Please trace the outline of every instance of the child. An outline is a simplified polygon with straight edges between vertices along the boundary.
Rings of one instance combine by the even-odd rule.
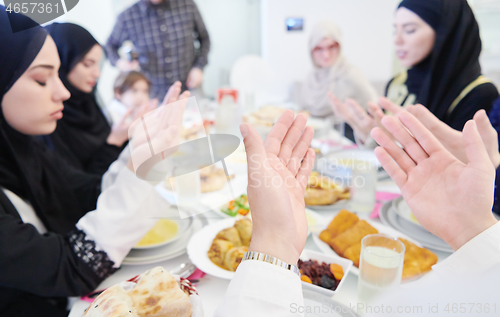
[[[114,91],[115,99],[108,105],[107,110],[108,118],[112,124],[119,122],[130,109],[136,109],[145,103],[149,101],[149,92],[150,84],[145,75],[137,71],[131,71],[129,72],[121,73],[116,79],[114,85]]]

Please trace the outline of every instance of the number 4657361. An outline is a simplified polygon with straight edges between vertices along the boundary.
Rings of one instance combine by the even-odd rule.
[[[14,12],[15,13],[21,13],[26,14],[30,13],[35,14],[33,13],[44,14],[50,14],[54,11],[59,14],[59,5],[57,2],[54,6],[50,3],[44,4],[46,3],[9,3],[7,7],[6,6],[6,11],[10,13]]]

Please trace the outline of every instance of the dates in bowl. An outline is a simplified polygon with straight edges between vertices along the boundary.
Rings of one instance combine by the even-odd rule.
[[[330,296],[338,291],[350,269],[352,266],[352,261],[342,258],[324,254],[322,253],[309,250],[304,250],[299,259],[298,265],[301,275],[302,285],[304,289],[309,289]]]

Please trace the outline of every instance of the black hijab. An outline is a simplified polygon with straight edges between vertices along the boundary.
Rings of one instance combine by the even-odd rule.
[[[50,137],[54,150],[73,166],[81,170],[85,170],[85,165],[106,142],[111,130],[109,125],[96,100],[95,91],[88,93],[83,92],[72,85],[68,79],[68,75],[73,69],[98,42],[88,31],[80,26],[69,23],[54,23],[45,28],[49,33],[56,43],[61,61],[60,77],[65,86],[71,93],[70,99],[64,102],[63,118],[59,120],[57,129]]]
[[[423,61],[409,70],[406,84],[410,93],[414,93],[417,97],[417,102],[424,104],[435,116],[444,121],[448,109],[465,87],[481,75],[481,68],[479,62],[479,57],[481,50],[481,42],[478,25],[473,13],[466,0],[403,0],[398,7],[404,7],[415,13],[434,29],[436,38],[431,54]]]
[[[73,229],[77,221],[86,212],[76,204],[77,198],[73,192],[68,192],[68,185],[62,171],[44,145],[40,143],[36,137],[25,135],[12,128],[7,122],[1,110],[0,114],[0,186],[13,192],[20,197],[30,202],[36,213],[50,232],[65,233]],[[47,37],[46,31],[40,25],[13,34],[9,21],[19,27],[33,25],[33,21],[23,15],[12,13],[8,15],[4,6],[0,6],[0,106],[4,96],[29,67],[38,54],[44,44]]]

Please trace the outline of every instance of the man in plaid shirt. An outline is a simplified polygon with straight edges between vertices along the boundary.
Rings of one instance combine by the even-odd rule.
[[[169,87],[177,80],[181,81],[184,88],[195,88],[201,85],[203,74],[203,69],[206,64],[210,46],[209,36],[199,11],[193,0],[141,0],[120,14],[106,45],[107,54],[112,64],[124,71],[140,68],[149,78],[151,82],[151,97],[163,99]],[[118,50],[126,40],[132,41],[139,56],[139,61],[130,61],[120,58]],[[199,48],[195,48],[195,38],[199,41]]]

